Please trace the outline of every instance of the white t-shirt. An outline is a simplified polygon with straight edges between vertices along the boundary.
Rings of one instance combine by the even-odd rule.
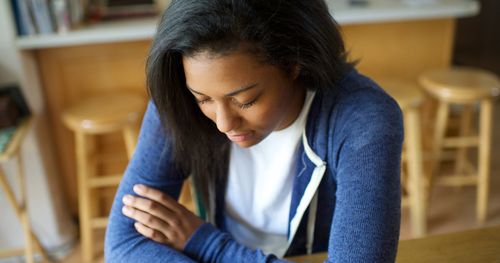
[[[283,257],[288,246],[287,235],[290,203],[296,164],[295,163],[297,154],[306,122],[307,115],[315,93],[308,90],[302,110],[296,120],[289,126],[282,130],[273,132],[257,145],[247,148],[242,148],[232,142],[230,157],[228,184],[225,201],[227,229],[238,242],[254,249],[260,248],[267,254],[272,253],[279,257]]]

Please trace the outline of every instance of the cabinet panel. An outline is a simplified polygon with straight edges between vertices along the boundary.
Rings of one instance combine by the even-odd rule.
[[[346,43],[346,47],[350,52],[350,58],[355,60],[359,58],[360,62],[358,68],[361,72],[375,79],[382,77],[397,77],[411,79],[416,79],[420,73],[429,68],[438,67],[444,67],[450,65],[453,44],[454,24],[454,19],[450,19],[405,21],[397,22],[354,25],[347,25],[342,27]]]

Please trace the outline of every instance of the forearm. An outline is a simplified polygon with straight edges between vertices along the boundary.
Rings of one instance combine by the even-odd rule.
[[[287,262],[289,261],[282,260],[273,255],[264,255],[261,250],[253,250],[235,241],[230,235],[219,230],[207,222],[199,228],[193,235],[186,245],[184,253],[199,262],[237,263],[240,262]]]

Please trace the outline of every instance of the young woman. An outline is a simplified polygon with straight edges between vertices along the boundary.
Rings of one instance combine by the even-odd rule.
[[[147,61],[147,84],[152,100],[145,115],[136,151],[125,173],[114,202],[106,235],[105,255],[107,262],[279,262],[286,256],[328,251],[328,262],[394,262],[396,254],[400,220],[400,158],[403,135],[401,113],[396,103],[376,83],[358,73],[346,59],[346,53],[340,33],[323,0],[174,0],[161,19]],[[204,213],[199,218],[176,202],[183,182],[189,175],[194,183]]]

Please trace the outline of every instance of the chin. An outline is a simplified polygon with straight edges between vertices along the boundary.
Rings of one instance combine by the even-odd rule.
[[[248,140],[250,141],[237,142],[233,142],[235,143],[242,148],[248,148],[253,146],[259,143],[261,141]]]

